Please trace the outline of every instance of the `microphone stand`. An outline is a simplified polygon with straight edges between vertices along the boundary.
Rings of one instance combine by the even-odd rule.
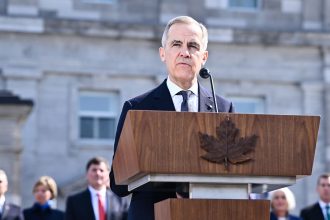
[[[219,112],[218,109],[216,98],[215,90],[214,89],[213,78],[211,74],[210,75],[210,81],[212,93],[214,105],[215,105],[215,112],[218,113]]]

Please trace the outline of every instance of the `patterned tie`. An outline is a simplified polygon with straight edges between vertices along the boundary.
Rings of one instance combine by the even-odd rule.
[[[98,204],[99,216],[99,220],[106,220],[106,216],[105,212],[104,205],[101,199],[101,195],[99,193],[97,194],[98,200]]]
[[[181,91],[176,94],[181,95],[182,95],[183,99],[182,103],[181,104],[181,112],[186,112],[190,111],[188,109],[188,91],[185,91],[183,90]]]

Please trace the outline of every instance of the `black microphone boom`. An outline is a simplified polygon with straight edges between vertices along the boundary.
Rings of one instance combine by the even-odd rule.
[[[200,76],[205,79],[210,78],[211,89],[212,91],[213,100],[215,108],[215,112],[218,113],[218,108],[217,104],[216,97],[214,89],[213,80],[212,75],[211,75],[209,70],[206,68],[201,68],[200,72],[199,73]]]

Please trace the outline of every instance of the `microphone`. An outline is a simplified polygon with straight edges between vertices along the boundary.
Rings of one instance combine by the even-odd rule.
[[[215,107],[215,112],[218,113],[218,108],[217,104],[216,97],[214,89],[213,80],[212,76],[210,72],[207,68],[201,68],[201,70],[199,72],[200,77],[204,79],[210,78],[211,89],[212,91],[213,100]]]

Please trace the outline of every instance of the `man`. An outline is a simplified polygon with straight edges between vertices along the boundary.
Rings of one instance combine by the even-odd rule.
[[[206,51],[208,40],[208,36],[206,28],[191,17],[181,16],[170,20],[164,31],[162,38],[162,46],[159,50],[160,59],[165,63],[167,69],[168,75],[167,79],[160,85],[156,88],[144,94],[125,102],[122,111],[117,128],[114,147],[115,152],[126,115],[129,110],[152,110],[175,111],[208,112],[214,111],[214,106],[211,93],[197,83],[197,75],[208,58],[208,52]],[[176,192],[165,192],[152,187],[147,190],[135,191],[133,193],[128,215],[128,220],[150,220],[154,219],[154,203],[161,201],[168,198],[176,198]],[[116,185],[112,169],[110,174],[111,182],[111,188],[118,196],[125,196],[129,194],[126,186]],[[217,95],[217,104],[220,112],[233,112],[233,108],[232,103]]]
[[[303,220],[329,220],[330,218],[330,174],[324,174],[320,176],[319,177],[317,183],[317,191],[319,195],[320,199],[318,202],[312,205],[305,208],[301,211],[300,216]]]
[[[87,162],[86,169],[86,176],[88,184],[88,188],[80,193],[71,196],[67,199],[66,208],[65,219],[68,220],[122,220],[124,212],[122,204],[120,198],[119,198],[108,190],[107,191],[107,186],[109,183],[109,172],[110,168],[109,164],[107,160],[101,157],[94,157]]]
[[[18,206],[7,202],[5,196],[6,191],[7,193],[8,187],[8,181],[6,173],[2,170],[0,168],[0,220],[23,220],[23,214],[21,208]]]

